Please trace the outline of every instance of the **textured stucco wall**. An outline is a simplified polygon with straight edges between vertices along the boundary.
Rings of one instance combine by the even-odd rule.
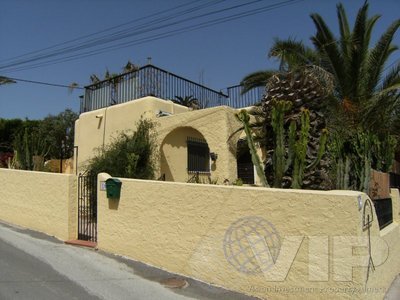
[[[161,111],[173,114],[179,114],[183,112],[187,112],[189,108],[175,104],[171,101],[167,101],[152,97],[144,97],[144,98],[93,111],[88,112],[81,114],[75,124],[75,144],[78,148],[77,155],[75,154],[75,159],[77,159],[78,171],[81,171],[88,162],[89,159],[95,155],[97,150],[111,141],[121,132],[128,130],[134,130],[138,121],[141,117],[155,119],[157,114]]]
[[[75,157],[78,162],[78,172],[83,170],[89,159],[96,154],[96,150],[107,144],[121,132],[128,130],[135,130],[137,121],[142,117],[153,119],[156,123],[157,139],[159,148],[158,169],[157,178],[165,173],[168,180],[186,182],[191,175],[187,173],[187,155],[186,140],[187,136],[201,137],[207,141],[210,151],[219,154],[216,163],[211,164],[211,179],[218,179],[218,183],[222,183],[226,178],[233,182],[237,177],[236,154],[236,144],[240,133],[232,135],[240,126],[234,115],[238,111],[228,107],[218,107],[188,112],[188,108],[167,101],[152,97],[147,97],[137,100],[81,114],[75,125],[75,145],[79,148]],[[174,115],[157,118],[156,115],[161,110]],[[178,134],[176,138],[172,136],[173,133]]]
[[[390,248],[389,255],[384,263],[376,261],[376,271],[370,275],[366,286],[367,271],[366,267],[354,267],[352,281],[341,282],[333,279],[342,271],[341,267],[333,269],[332,250],[342,251],[332,247],[332,239],[336,236],[351,236],[366,237],[368,231],[362,230],[362,218],[363,210],[359,208],[359,195],[363,205],[368,197],[363,193],[344,191],[333,191],[329,192],[273,189],[148,181],[122,179],[122,192],[120,201],[108,200],[104,191],[99,191],[98,215],[98,245],[100,249],[127,256],[154,266],[230,289],[263,298],[274,299],[362,299],[366,298],[381,299],[393,279],[400,269],[400,259],[398,253],[400,236],[398,218],[386,229],[380,232],[377,223],[375,213],[370,233],[381,241],[385,240]],[[305,237],[301,243],[287,277],[279,281],[268,281],[263,274],[251,274],[240,272],[227,262],[224,253],[224,239],[227,231],[234,222],[246,216],[257,216],[265,219],[274,225],[281,238],[295,236]],[[327,237],[326,248],[328,252],[328,277],[314,281],[309,278],[309,259],[322,259],[323,255],[309,255],[310,243],[309,236],[317,236]],[[107,174],[99,174],[99,181],[107,179]],[[365,292],[364,287],[376,288],[378,290]],[[367,248],[361,247],[358,251],[365,255]],[[378,245],[373,238],[373,252]],[[325,249],[325,244],[321,242],[317,247]],[[398,205],[395,205],[396,212],[398,216]]]
[[[161,146],[161,164],[160,168],[161,174],[166,170],[167,180],[171,180],[181,182],[185,182],[190,176],[187,171],[187,149],[183,141],[185,141],[187,136],[198,133],[196,137],[200,137],[206,140],[211,151],[219,155],[216,162],[211,164],[211,178],[221,184],[227,179],[232,183],[237,177],[236,152],[236,146],[240,133],[233,134],[241,126],[234,116],[237,111],[231,108],[222,106],[208,109],[193,111],[173,116],[164,117],[157,120],[159,124],[158,131],[158,142]],[[180,147],[174,146],[171,142],[174,134],[179,135],[176,142]]]
[[[186,182],[191,175],[187,173],[187,163],[188,165],[187,158],[188,154],[187,153],[187,137],[201,139],[205,140],[204,136],[198,131],[190,127],[179,127],[168,134],[165,138],[160,145],[160,174],[165,174],[165,181],[171,181]]]
[[[400,201],[399,190],[395,189],[391,189],[390,195],[392,199],[393,223],[389,225],[383,229],[379,232],[379,228],[375,226],[371,228],[371,234],[374,236],[380,236],[382,239],[382,244],[385,244],[388,249],[388,255],[384,263],[380,266],[376,267],[375,271],[371,273],[369,288],[370,287],[380,288],[384,283],[390,282],[393,280],[394,276],[400,273],[400,267],[399,265],[400,257],[399,253],[400,249],[400,231],[399,227],[400,219]],[[369,295],[368,299],[374,299],[373,295]]]
[[[77,219],[76,176],[72,175],[2,169],[0,167],[0,181],[2,184],[0,191],[0,220],[15,224],[52,235],[62,240],[66,240],[76,238]]]

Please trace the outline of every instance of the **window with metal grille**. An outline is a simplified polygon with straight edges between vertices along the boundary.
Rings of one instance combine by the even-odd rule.
[[[208,145],[205,140],[196,138],[189,137],[187,138],[188,164],[188,172],[194,173],[198,172],[203,173],[210,173],[210,153]]]

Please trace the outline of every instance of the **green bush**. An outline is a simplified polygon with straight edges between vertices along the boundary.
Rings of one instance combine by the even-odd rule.
[[[105,172],[116,177],[147,179],[154,179],[155,165],[156,146],[154,129],[155,125],[152,121],[141,119],[137,125],[137,130],[132,134],[122,133],[110,144],[103,149],[99,149],[99,154],[92,159],[91,160],[87,169],[88,173],[92,175],[97,175],[98,173]]]

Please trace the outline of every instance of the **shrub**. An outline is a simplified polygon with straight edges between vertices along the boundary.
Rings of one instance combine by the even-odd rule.
[[[154,164],[156,152],[155,134],[154,130],[155,124],[149,120],[142,119],[138,122],[136,131],[131,134],[125,132],[120,134],[113,142],[103,149],[105,150],[99,149],[99,154],[90,160],[87,170],[89,174],[94,175],[103,172],[109,173],[112,176],[128,178],[149,179],[153,179],[155,171],[155,164]]]

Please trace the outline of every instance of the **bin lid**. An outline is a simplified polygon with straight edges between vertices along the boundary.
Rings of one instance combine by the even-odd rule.
[[[121,181],[119,179],[115,178],[109,178],[106,180],[106,184],[109,183],[113,182],[114,183],[121,183]]]

